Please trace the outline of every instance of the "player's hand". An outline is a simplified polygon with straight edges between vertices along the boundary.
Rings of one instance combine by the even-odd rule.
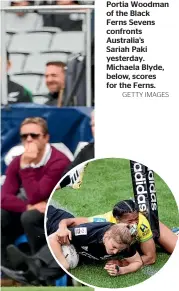
[[[120,261],[116,259],[115,261],[114,259],[112,260],[107,261],[106,265],[113,265],[114,264],[119,265]]]
[[[104,268],[108,273],[110,276],[116,276],[120,275],[120,269],[119,265],[110,263],[107,263]]]
[[[125,266],[129,265],[129,261],[128,263],[127,260],[124,259],[120,260],[116,260],[118,259],[114,260],[110,260],[105,264],[108,265],[115,264],[121,267],[125,267]]]
[[[22,168],[27,165],[28,165],[33,162],[37,159],[38,155],[39,152],[36,144],[32,142],[33,143],[26,144],[25,146],[25,150],[21,157],[20,164],[21,168]]]
[[[57,238],[58,242],[62,245],[66,244],[70,244],[70,240],[72,239],[72,235],[70,230],[66,228],[58,230],[57,231]]]

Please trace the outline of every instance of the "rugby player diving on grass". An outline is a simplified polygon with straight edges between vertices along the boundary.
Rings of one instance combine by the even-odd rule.
[[[71,240],[71,233],[68,227],[77,226],[78,224],[90,222],[107,222],[118,223],[137,224],[137,241],[139,245],[139,249],[141,254],[141,259],[144,265],[150,265],[155,263],[156,259],[156,249],[155,242],[164,248],[163,249],[169,253],[172,253],[174,249],[177,242],[178,237],[166,226],[163,223],[159,222],[160,230],[160,236],[158,239],[153,236],[149,222],[145,216],[140,212],[136,203],[131,199],[125,200],[119,202],[114,206],[113,211],[108,212],[104,214],[91,217],[81,217],[66,219],[61,221],[59,225],[58,238],[61,243],[69,243],[69,240]]]
[[[143,264],[140,256],[136,249],[135,245],[133,244],[135,241],[135,233],[136,229],[129,225],[124,223],[116,224],[108,222],[90,223],[79,224],[80,225],[69,228],[71,236],[71,244],[73,244],[80,257],[80,261],[86,262],[86,259],[96,261],[108,260],[115,257],[120,255],[126,261],[121,266],[109,263],[106,264],[104,269],[112,276],[116,276],[125,274],[137,271],[141,268]],[[60,222],[65,216],[69,218],[69,213],[61,209],[57,209],[50,205],[47,212],[47,226],[48,242],[54,255],[58,261],[65,269],[69,270],[69,265],[63,254],[61,246],[58,235],[59,231],[58,227]],[[73,217],[71,214],[71,218]]]

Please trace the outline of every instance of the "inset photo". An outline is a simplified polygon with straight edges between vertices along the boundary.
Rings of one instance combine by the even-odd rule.
[[[178,239],[179,229],[179,221],[178,208],[174,196],[169,188],[159,175],[145,165],[135,161],[117,158],[90,160],[79,165],[67,173],[60,181],[55,191],[51,194],[46,211],[45,220],[47,244],[58,265],[74,278],[87,285],[104,288],[119,288],[132,286],[147,280],[160,270],[167,262],[174,250]]]

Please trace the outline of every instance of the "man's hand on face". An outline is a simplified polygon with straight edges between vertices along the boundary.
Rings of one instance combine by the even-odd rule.
[[[20,166],[22,168],[28,165],[33,162],[35,162],[38,157],[39,150],[38,149],[36,144],[32,142],[25,145],[25,150],[22,156],[21,155]]]

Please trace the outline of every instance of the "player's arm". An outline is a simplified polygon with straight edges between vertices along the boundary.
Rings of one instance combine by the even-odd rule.
[[[61,245],[58,241],[56,232],[54,233],[49,236],[48,235],[48,240],[50,247],[58,262],[67,270],[69,270],[69,265],[63,254],[62,250]]]
[[[140,247],[143,255],[141,257],[142,260],[144,265],[150,265],[155,263],[156,259],[156,250],[155,243],[153,239],[154,238],[152,238],[147,241],[143,242],[140,243]]]
[[[122,263],[123,264],[120,264],[120,260],[118,263],[114,262],[115,263],[109,262],[106,264],[104,269],[108,272],[110,276],[115,276],[122,275],[135,272],[140,269],[143,265],[143,263],[140,256],[138,252],[134,252],[136,253],[132,256],[124,259]]]
[[[141,257],[142,260],[144,265],[150,265],[155,263],[156,259],[156,250],[155,243],[153,239],[153,234],[149,222],[145,216],[141,215],[141,223],[139,223],[138,233],[139,237],[140,247],[143,255]],[[140,219],[139,220],[140,222]]]
[[[59,227],[57,231],[58,242],[62,244],[69,244],[71,239],[72,239],[72,235],[70,229],[69,231],[68,227],[72,227],[77,226],[84,223],[88,223],[89,222],[88,218],[84,217],[80,217],[76,218],[72,218],[64,219],[59,223]]]
[[[122,266],[119,270],[119,275],[121,275],[135,272],[140,269],[143,265],[143,263],[140,256],[138,252],[135,252],[137,253],[133,256],[128,258],[125,258],[125,260],[128,264],[127,266],[123,267]]]
[[[59,224],[59,228],[64,228],[73,227],[84,223],[88,223],[89,221],[90,220],[86,217],[79,217],[75,218],[69,218],[61,220]]]
[[[177,242],[178,238],[178,236],[174,233],[165,225],[160,221],[159,220],[160,234],[160,238],[159,236],[158,241],[163,248],[169,253],[171,254],[173,252]]]

